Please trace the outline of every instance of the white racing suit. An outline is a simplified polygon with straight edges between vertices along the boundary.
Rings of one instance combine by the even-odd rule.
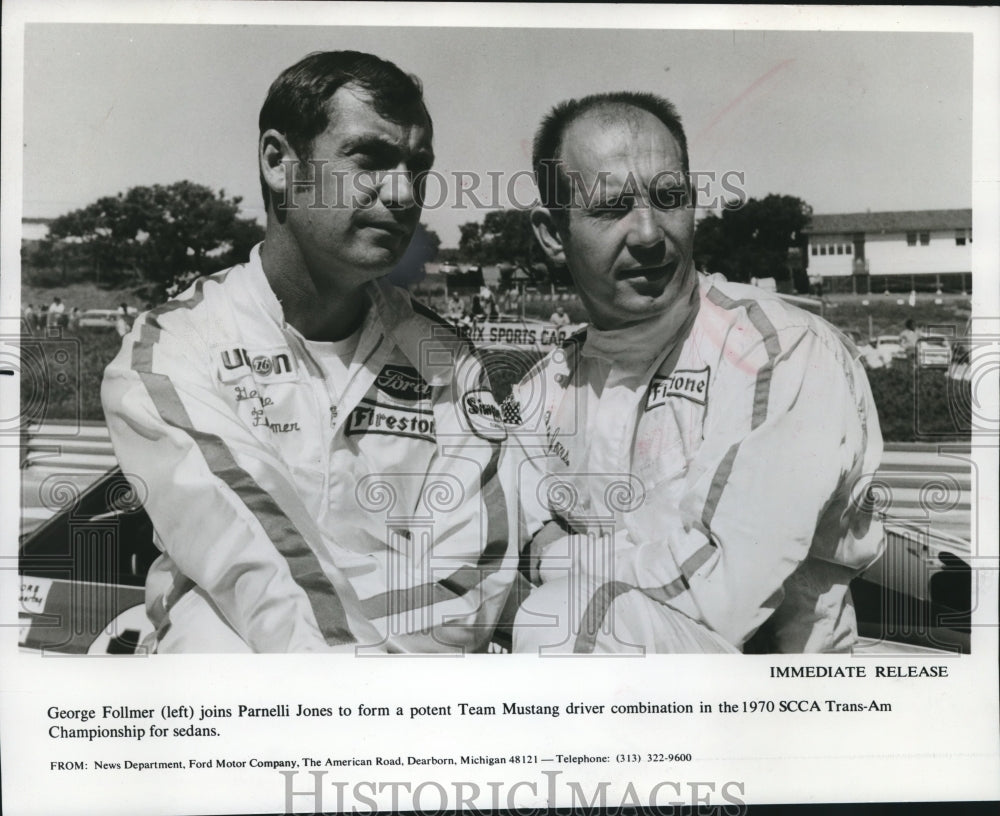
[[[759,650],[787,652],[844,651],[856,641],[856,624],[848,583],[881,554],[882,524],[874,518],[866,486],[880,463],[882,444],[877,415],[865,374],[850,343],[826,322],[755,288],[701,275],[686,325],[657,327],[655,357],[624,364],[594,346],[594,331],[577,335],[530,371],[503,406],[522,448],[518,477],[526,537],[537,536],[531,551],[531,568],[544,582],[523,605],[515,624],[514,649],[528,651],[666,652],[739,651],[760,628]]]
[[[256,248],[247,263],[201,280],[180,296],[141,317],[106,371],[102,397],[115,451],[125,474],[141,494],[163,552],[147,578],[147,612],[157,628],[157,651],[331,651],[366,646],[376,650],[427,652],[482,649],[489,640],[516,570],[515,520],[497,472],[505,432],[473,348],[405,292],[380,281],[367,286],[370,303],[343,393],[336,393],[294,329],[284,323],[281,306],[267,283]]]

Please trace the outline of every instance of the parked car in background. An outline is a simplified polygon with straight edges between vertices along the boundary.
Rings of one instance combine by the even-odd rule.
[[[916,349],[916,361],[918,366],[923,367],[946,368],[952,363],[952,348],[949,338],[943,335],[929,334],[918,338]]]
[[[118,309],[87,309],[80,314],[79,325],[82,328],[90,328],[111,329],[115,328],[119,312]],[[127,311],[130,321],[138,315],[138,310],[134,307],[128,307]]]
[[[907,359],[907,354],[905,349],[902,344],[898,335],[881,335],[876,338],[874,345],[875,350],[886,366],[890,365],[893,360],[903,360]]]
[[[885,366],[885,362],[875,349],[869,339],[865,337],[858,330],[845,330],[844,333],[853,343],[857,349],[862,363],[866,368],[873,369],[881,368]]]

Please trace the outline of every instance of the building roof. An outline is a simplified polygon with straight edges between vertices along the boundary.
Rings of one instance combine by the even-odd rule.
[[[891,233],[948,229],[969,229],[972,225],[972,208],[966,209],[875,212],[836,214],[813,214],[809,226],[802,231],[808,234],[847,234],[859,232],[870,233]]]

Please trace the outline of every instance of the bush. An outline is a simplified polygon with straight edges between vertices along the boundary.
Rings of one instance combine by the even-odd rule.
[[[87,273],[75,268],[60,268],[36,266],[27,264],[22,266],[22,285],[44,288],[62,287],[83,281],[88,277]]]
[[[892,367],[868,371],[868,377],[878,412],[884,441],[897,442],[932,441],[939,439],[965,439],[971,433],[971,415],[969,407],[971,402],[970,383],[963,381],[949,380],[942,369],[916,369],[906,363],[898,363]]]
[[[100,399],[100,390],[104,369],[117,353],[121,345],[121,339],[115,331],[96,329],[81,329],[74,331],[64,329],[57,335],[47,335],[44,331],[22,337],[21,413],[25,421],[38,422],[55,419],[68,420],[105,421]]]

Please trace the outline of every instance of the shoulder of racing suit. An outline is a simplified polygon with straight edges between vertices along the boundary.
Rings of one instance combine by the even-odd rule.
[[[819,341],[817,348],[828,352],[830,358],[846,371],[852,370],[851,362],[858,357],[851,343],[837,329],[822,318],[783,300],[779,295],[745,284],[729,282],[720,275],[701,276],[701,302],[696,327],[703,334],[725,339],[718,345],[725,348],[724,358],[729,361],[742,360],[750,357],[756,348],[765,349],[767,358],[777,364],[807,333]]]

